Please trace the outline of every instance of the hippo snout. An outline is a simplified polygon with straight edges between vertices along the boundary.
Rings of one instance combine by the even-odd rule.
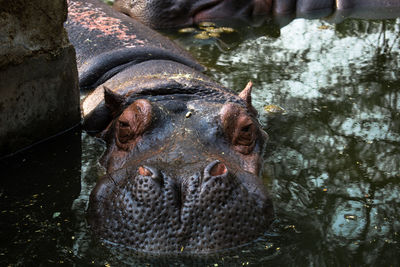
[[[151,164],[144,164],[134,168],[118,170],[102,178],[92,192],[88,213],[88,219],[94,233],[102,237],[105,241],[142,251],[173,252],[208,252],[237,246],[255,239],[266,229],[272,214],[265,211],[273,208],[268,199],[249,189],[241,183],[241,179],[222,162],[215,160],[208,163],[200,170],[184,177],[180,177],[169,174],[164,168],[152,166]]]

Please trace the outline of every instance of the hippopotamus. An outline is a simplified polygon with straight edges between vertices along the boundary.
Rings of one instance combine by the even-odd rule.
[[[364,18],[392,18],[397,17],[400,13],[400,0],[194,0],[115,0],[114,5],[115,9],[141,21],[145,24],[153,28],[159,28],[182,27],[200,23],[205,21],[226,20],[230,21],[233,19],[244,21],[250,24],[260,24],[260,19],[273,17],[279,25],[283,26],[296,17],[315,18],[330,17],[333,21],[338,22],[347,17]]]
[[[84,92],[91,91],[82,102],[83,129],[105,142],[106,150],[100,161],[105,170],[105,175],[100,177],[90,195],[87,217],[93,236],[108,244],[148,253],[208,253],[241,246],[250,243],[265,233],[274,218],[273,204],[260,176],[262,170],[263,154],[268,136],[257,121],[257,112],[251,104],[251,81],[238,95],[214,81],[201,72],[205,69],[187,53],[173,42],[134,20],[95,0],[68,0],[68,19],[65,25],[71,42],[76,50],[80,89]]]

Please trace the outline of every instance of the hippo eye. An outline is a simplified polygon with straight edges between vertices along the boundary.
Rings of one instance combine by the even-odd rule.
[[[244,115],[238,117],[236,129],[234,129],[234,132],[232,138],[232,143],[235,145],[251,147],[254,145],[256,137],[255,132],[256,134],[256,131],[254,123],[251,119],[251,118],[245,115],[243,116]]]
[[[129,126],[129,122],[125,121],[122,121],[120,118],[119,123],[119,127],[122,128],[128,128]]]
[[[150,102],[146,100],[141,99],[136,101],[126,108],[117,120],[116,125],[116,143],[118,147],[124,150],[128,150],[128,149],[136,144],[145,131],[149,126],[151,122],[152,108]]]
[[[237,105],[233,104],[226,104],[222,109],[220,114],[223,128],[225,134],[233,146],[235,150],[243,154],[249,154],[253,149],[255,145],[257,137],[258,129],[255,122],[253,120],[243,108]]]
[[[250,125],[247,125],[243,127],[242,127],[240,131],[243,133],[248,133],[250,131],[252,124],[248,124]]]
[[[119,118],[117,128],[118,126],[118,139],[120,143],[125,143],[129,141],[134,133],[134,129],[130,126],[129,121],[126,120],[126,116],[127,117],[131,114],[127,114],[125,113]],[[135,121],[132,121],[133,123],[132,123],[134,127],[134,122]]]

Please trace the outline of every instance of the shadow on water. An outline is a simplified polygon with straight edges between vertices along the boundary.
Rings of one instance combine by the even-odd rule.
[[[97,162],[104,148],[102,144],[87,136],[73,133],[64,138],[51,141],[15,157],[1,161],[0,214],[1,235],[0,260],[2,266],[48,265],[62,263],[72,266],[96,265],[100,266],[147,265],[164,266],[241,266],[245,265],[310,266],[330,266],[369,265],[396,266],[400,264],[400,173],[400,95],[399,48],[400,20],[371,21],[349,20],[337,25],[318,20],[295,20],[280,30],[267,27],[248,37],[243,37],[239,31],[227,39],[199,41],[189,34],[178,38],[208,69],[208,73],[226,86],[240,91],[250,79],[254,82],[253,101],[260,114],[260,119],[270,136],[264,175],[266,183],[273,195],[277,217],[271,231],[249,246],[205,257],[183,256],[148,256],[116,248],[109,250],[105,244],[99,244],[91,239],[85,220],[85,212],[89,194],[97,178],[104,172]],[[268,105],[279,106],[284,109],[270,110]],[[227,49],[220,49],[220,40],[227,44]]]
[[[75,232],[76,217],[71,208],[72,203],[78,196],[80,192],[81,152],[81,134],[80,129],[74,129],[60,136],[53,138],[11,157],[0,160],[0,266],[46,266],[58,263],[70,263],[74,261],[72,250]]]

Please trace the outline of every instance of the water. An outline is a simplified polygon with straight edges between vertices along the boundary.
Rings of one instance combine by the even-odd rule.
[[[279,237],[273,239],[274,246],[280,253],[272,259],[254,263],[275,264],[290,266],[328,266],[369,265],[395,266],[400,264],[400,217],[399,213],[400,153],[400,122],[399,21],[371,21],[349,20],[339,25],[330,25],[323,21],[296,20],[281,30],[279,38],[266,36],[245,41],[229,51],[210,55],[212,49],[191,48],[204,63],[215,62],[210,68],[210,74],[227,86],[239,90],[251,79],[256,86],[253,94],[254,104],[260,112],[260,118],[271,138],[265,165],[266,177],[270,182],[274,198],[278,221],[275,230]],[[269,114],[262,109],[269,104],[279,105],[286,110],[285,114]]]
[[[338,25],[330,25],[323,21],[296,20],[283,28],[279,37],[265,36],[245,41],[225,53],[213,53],[216,48],[200,49],[195,47],[191,49],[207,65],[211,62],[210,74],[226,86],[239,90],[251,79],[255,85],[253,93],[254,104],[260,112],[260,118],[271,138],[264,174],[271,184],[278,220],[275,230],[279,235],[274,244],[279,253],[275,258],[255,263],[303,266],[321,266],[372,265],[395,266],[400,264],[400,218],[399,213],[400,153],[400,112],[399,31],[400,21],[372,21],[350,20]],[[281,106],[287,111],[283,114],[269,114],[262,109],[270,104]]]
[[[194,41],[191,34],[172,36],[186,46],[198,60],[208,67],[208,74],[228,87],[240,91],[250,79],[254,82],[253,101],[260,114],[260,120],[271,137],[266,152],[264,179],[273,196],[277,215],[271,231],[250,246],[203,258],[191,256],[177,257],[150,257],[120,250],[114,255],[106,248],[92,240],[87,230],[84,214],[88,195],[95,182],[95,177],[104,171],[97,165],[97,159],[103,150],[102,144],[87,136],[82,136],[82,153],[79,135],[75,134],[9,161],[2,165],[0,222],[1,232],[0,262],[2,266],[48,265],[61,263],[72,266],[122,266],[126,264],[142,265],[211,266],[275,265],[280,266],[400,266],[400,76],[399,67],[400,19],[381,21],[348,20],[337,25],[321,21],[296,20],[278,31],[271,26],[246,32],[246,36],[238,32],[211,40]],[[267,105],[278,105],[285,112],[273,113],[264,110]]]

